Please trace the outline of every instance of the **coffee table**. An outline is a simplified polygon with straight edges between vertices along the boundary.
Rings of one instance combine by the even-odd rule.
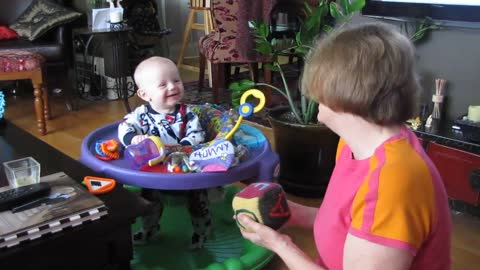
[[[99,220],[50,235],[42,236],[41,238],[6,249],[0,250],[0,269],[122,269],[130,269],[130,264],[133,254],[131,238],[131,225],[137,216],[145,214],[148,208],[136,194],[124,189],[120,184],[113,191],[99,196],[105,203],[108,208],[108,215]],[[7,120],[0,125],[0,163],[22,157],[31,156],[41,163],[41,176],[63,171],[75,180],[80,181],[87,175],[102,176],[19,128]],[[3,169],[0,175],[0,186],[8,185]]]

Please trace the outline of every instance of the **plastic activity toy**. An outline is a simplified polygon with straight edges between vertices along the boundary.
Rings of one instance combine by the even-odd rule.
[[[99,159],[105,161],[117,159],[120,157],[120,144],[117,140],[113,139],[109,139],[111,140],[100,140],[95,143],[95,156]]]
[[[98,173],[114,179],[119,183],[136,187],[166,190],[187,190],[222,186],[239,181],[255,181],[270,182],[274,180],[274,173],[278,168],[279,161],[277,154],[273,152],[268,141],[258,129],[241,124],[242,119],[261,109],[265,103],[263,94],[258,90],[247,92],[243,99],[245,104],[249,95],[259,98],[258,106],[244,105],[239,108],[239,113],[232,111],[223,112],[213,105],[189,105],[198,116],[209,140],[203,144],[189,148],[171,148],[165,145],[165,153],[158,151],[160,147],[153,142],[144,142],[155,149],[131,155],[127,150],[117,160],[103,161],[95,157],[95,145],[97,141],[106,140],[117,137],[118,122],[110,124],[93,131],[82,141],[80,161]],[[214,249],[235,251],[227,256],[214,256],[210,253],[198,256],[189,251],[190,231],[180,229],[178,224],[188,219],[177,216],[168,210],[173,205],[168,203],[166,211],[162,216],[160,233],[152,245],[134,247],[136,255],[132,263],[132,269],[185,269],[179,264],[191,263],[188,269],[230,269],[234,270],[249,269],[257,269],[266,263],[273,255],[270,251],[252,244],[241,237],[239,230],[232,217],[233,213],[231,203],[234,192],[229,198],[221,202],[223,211],[229,211],[225,218],[214,217],[220,213],[213,208],[214,221],[213,238],[204,243],[205,249],[196,252],[209,252]],[[193,262],[188,259],[176,259],[168,266],[161,256],[146,256],[154,246],[156,251],[161,250],[168,250],[182,256],[194,256],[203,262]],[[244,153],[240,158],[233,160],[230,165],[224,163],[223,156],[213,156],[222,147],[236,147],[235,151]],[[206,164],[196,162],[186,169],[184,159],[187,154],[190,161],[203,154],[212,156],[211,164],[207,158],[203,160]],[[175,208],[174,213],[187,212],[183,205]],[[170,165],[158,170],[157,160]],[[172,246],[172,237],[180,240],[178,245]],[[219,239],[229,239],[234,236],[235,241],[219,241]],[[164,226],[163,223],[176,224],[172,227]],[[138,162],[132,162],[131,157],[138,158]],[[146,150],[145,145],[136,150]],[[190,173],[193,169],[197,173]],[[202,167],[196,170],[195,166]],[[151,170],[142,170],[147,167]],[[191,229],[189,224],[184,225]],[[149,265],[147,268],[141,265]]]
[[[286,198],[286,196],[281,186],[275,183],[252,183],[241,191],[236,194],[232,202],[232,206],[236,217],[240,214],[244,214],[249,216],[253,219],[274,229],[278,229],[289,220],[291,215]],[[241,224],[237,217],[236,221],[238,226],[245,229],[245,227]]]
[[[85,176],[83,182],[86,186],[90,193],[96,194],[100,194],[108,192],[114,189],[116,185],[116,181],[113,179],[109,178],[105,178],[93,176]]]

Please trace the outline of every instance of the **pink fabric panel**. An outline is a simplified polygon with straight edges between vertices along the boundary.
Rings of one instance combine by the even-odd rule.
[[[248,25],[248,21],[252,20],[257,21],[261,20],[270,26],[271,12],[273,8],[277,2],[277,0],[238,0],[239,9],[237,26],[238,24],[238,32],[237,39],[241,42],[237,42],[236,48],[244,58],[251,59],[257,59],[259,56],[257,52],[251,48],[255,47],[254,39],[250,32]]]
[[[248,28],[248,21],[254,19],[262,19],[267,22],[270,20],[270,13],[276,0],[214,0],[212,3],[212,8],[215,30],[200,40],[199,43],[200,52],[209,60],[214,63],[238,63],[259,62],[267,60],[258,54],[254,49],[254,43]]]
[[[43,56],[37,53],[27,51],[17,50],[0,50],[0,72],[9,72],[24,71],[33,70],[41,67],[45,60]]]

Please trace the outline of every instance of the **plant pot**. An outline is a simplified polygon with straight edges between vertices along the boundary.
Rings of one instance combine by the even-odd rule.
[[[279,182],[283,187],[286,192],[305,197],[323,197],[335,164],[336,151],[339,137],[327,127],[321,124],[312,124],[308,125],[296,124],[281,120],[280,116],[285,115],[287,110],[280,110],[269,112],[269,120],[273,129],[276,152],[278,153],[280,161],[280,167]]]

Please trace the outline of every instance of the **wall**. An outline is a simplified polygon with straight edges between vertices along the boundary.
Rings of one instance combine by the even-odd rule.
[[[430,109],[434,108],[431,102],[431,95],[435,92],[434,79],[439,77],[447,79],[446,98],[445,111],[447,118],[451,120],[467,113],[468,105],[480,105],[480,29],[441,26],[443,28],[431,32],[423,41],[416,45],[418,58],[417,61],[418,71],[421,77],[421,81],[424,91],[422,101],[428,103]],[[352,23],[356,23],[377,21],[378,19],[369,18],[362,16],[353,17]],[[391,24],[400,25],[397,22],[382,20]]]
[[[176,62],[181,45],[183,39],[183,35],[188,16],[190,10],[188,5],[189,1],[187,0],[156,0],[160,9],[162,1],[165,1],[165,5],[166,9],[165,16],[166,27],[171,28],[173,32],[168,36],[169,49],[168,56]],[[187,49],[184,56],[198,56],[197,42],[204,35],[203,31],[193,30],[190,39]],[[197,23],[203,23],[203,16],[199,15],[197,19]],[[162,19],[159,21],[162,22]]]

